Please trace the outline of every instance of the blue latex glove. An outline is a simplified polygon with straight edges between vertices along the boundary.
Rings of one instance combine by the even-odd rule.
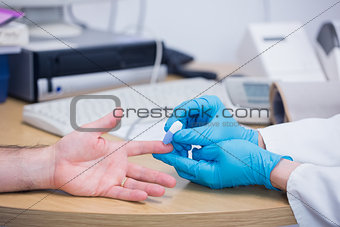
[[[167,132],[173,123],[178,120],[183,123],[183,129],[174,134],[173,141],[173,145],[179,149],[180,145],[185,146],[184,144],[197,145],[207,145],[218,142],[231,139],[240,139],[249,141],[257,145],[258,143],[258,131],[251,129],[247,129],[239,125],[217,96],[203,96],[196,99],[186,101],[182,103],[175,108],[171,117],[167,121],[164,130]]]
[[[193,149],[193,159],[186,158],[175,153],[161,154],[154,154],[153,156],[169,165],[174,166],[177,172],[180,176],[193,182],[199,184],[215,189],[245,185],[263,185],[270,189],[275,189],[270,182],[270,174],[273,169],[282,158],[292,160],[291,157],[278,155],[270,152],[259,147],[254,144],[244,140],[229,140],[206,146],[200,149]]]

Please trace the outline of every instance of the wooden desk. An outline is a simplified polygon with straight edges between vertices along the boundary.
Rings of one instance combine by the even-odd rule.
[[[131,158],[131,161],[171,174],[177,179],[177,186],[172,189],[167,189],[165,195],[160,198],[150,198],[144,202],[128,202],[105,198],[91,198],[71,196],[62,192],[53,194],[48,191],[38,191],[15,193],[6,193],[0,194],[0,225],[29,207],[36,203],[33,207],[13,220],[9,225],[17,226],[26,225],[24,226],[85,225],[141,226],[236,226],[249,225],[253,226],[276,225],[287,225],[296,223],[285,194],[280,192],[267,190],[263,187],[243,187],[219,190],[212,190],[192,183],[179,177],[174,169],[154,159],[150,155]],[[52,144],[60,138],[21,123],[21,115],[24,102],[9,98],[4,104],[0,104],[0,144],[17,144],[21,145]],[[44,200],[40,199],[49,194]]]

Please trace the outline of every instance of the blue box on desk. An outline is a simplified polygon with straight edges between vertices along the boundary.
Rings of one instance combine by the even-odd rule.
[[[8,59],[7,55],[0,55],[0,103],[5,102],[6,98],[7,98],[8,88],[9,74]]]

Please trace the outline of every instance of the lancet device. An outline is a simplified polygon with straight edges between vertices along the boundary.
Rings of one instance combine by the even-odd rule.
[[[173,136],[175,133],[182,129],[183,125],[180,121],[175,121],[177,122],[174,122],[170,128],[166,133],[164,138],[163,141],[164,144],[168,144],[172,142]]]

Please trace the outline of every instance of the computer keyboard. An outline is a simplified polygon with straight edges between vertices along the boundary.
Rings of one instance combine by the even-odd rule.
[[[158,108],[174,108],[182,102],[189,99],[204,95],[218,95],[224,102],[225,98],[225,91],[222,85],[212,80],[208,80],[201,78],[194,78],[192,79],[185,79],[165,82],[154,84],[140,85],[115,89],[91,94],[92,95],[113,95],[119,98],[121,102],[121,106],[126,113],[126,109],[133,109],[137,110],[141,108],[147,109]],[[73,98],[66,98],[62,99],[40,103],[25,105],[23,112],[23,121],[31,125],[57,135],[63,136],[73,131],[70,121],[70,105]],[[113,100],[109,99],[82,99],[77,102],[76,109],[76,121],[77,125],[82,125],[100,118],[113,110],[116,106]],[[130,115],[122,118],[122,126],[126,126],[131,125],[137,122],[139,118],[133,111],[129,111]],[[159,121],[160,118],[147,117],[140,119],[145,122]],[[212,87],[204,92],[208,87]],[[163,112],[162,117],[165,117]]]

